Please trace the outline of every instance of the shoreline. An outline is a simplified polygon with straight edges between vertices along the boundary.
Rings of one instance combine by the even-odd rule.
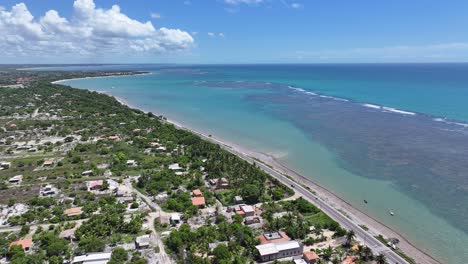
[[[174,120],[167,119],[167,122],[172,124],[178,128],[189,131],[207,140],[217,144],[223,145],[238,152],[251,157],[270,167],[281,174],[291,176],[297,184],[303,185],[308,187],[323,201],[349,218],[358,225],[365,225],[370,229],[367,232],[373,236],[382,235],[387,238],[398,238],[401,242],[397,245],[404,253],[413,259],[417,263],[435,264],[440,262],[422,250],[418,248],[398,232],[378,220],[354,207],[349,203],[331,191],[323,187],[309,178],[300,174],[279,161],[272,156],[264,153],[254,151],[217,137],[208,135],[195,129],[186,126]],[[102,91],[94,91],[111,97],[127,107],[147,112],[141,107],[131,104],[123,98],[112,95],[110,92]],[[107,76],[86,77],[60,80],[51,83],[59,84],[65,81],[79,79],[101,78],[114,77],[124,77],[130,75],[111,75]],[[144,74],[153,74],[151,73],[141,73]]]
[[[134,72],[132,73],[126,74],[122,74],[118,75],[118,74],[105,75],[101,76],[85,77],[74,78],[57,80],[50,83],[54,84],[61,84],[62,82],[76,80],[85,79],[104,78],[112,78],[125,77],[137,75],[151,75],[154,73],[150,72]]]

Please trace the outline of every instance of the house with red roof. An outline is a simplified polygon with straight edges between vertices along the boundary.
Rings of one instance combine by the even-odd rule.
[[[33,245],[33,241],[30,239],[24,239],[22,240],[18,240],[11,243],[10,242],[10,247],[17,245],[22,247],[24,251],[28,251],[32,246]]]
[[[203,197],[192,197],[192,205],[197,206],[205,206],[205,198]]]

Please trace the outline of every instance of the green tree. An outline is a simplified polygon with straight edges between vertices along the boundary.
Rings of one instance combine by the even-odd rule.
[[[375,258],[377,264],[386,264],[387,262],[385,256],[382,254],[380,254],[376,256],[376,260]]]
[[[223,244],[219,244],[213,251],[214,259],[214,263],[228,263],[231,258],[231,254],[227,246]]]
[[[126,250],[118,247],[119,248],[114,248],[112,251],[111,259],[109,262],[109,264],[121,264],[126,263],[124,262],[128,260],[128,254]]]
[[[81,249],[87,253],[92,252],[99,252],[104,250],[105,246],[105,242],[101,239],[98,238],[94,236],[89,236],[81,239],[78,244]]]

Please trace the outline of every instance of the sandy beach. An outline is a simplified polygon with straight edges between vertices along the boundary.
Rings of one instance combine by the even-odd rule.
[[[262,162],[280,173],[291,176],[296,182],[308,187],[322,200],[344,214],[354,222],[360,225],[368,226],[369,230],[368,233],[376,236],[380,234],[387,238],[396,238],[400,240],[398,247],[410,257],[418,263],[427,264],[433,264],[440,263],[432,257],[415,246],[402,235],[379,221],[355,208],[350,204],[331,191],[321,186],[305,176],[298,173],[281,163],[272,156],[264,153],[254,151],[238,145],[225,139],[217,137],[216,135],[208,135],[207,133],[194,128],[188,127],[174,120],[167,120],[167,122],[174,124],[177,128],[188,130],[208,140],[228,147]],[[97,91],[114,98],[122,104],[135,109],[145,110],[138,106],[131,104],[123,98],[117,97],[107,92]],[[60,80],[52,83],[60,83],[68,80]],[[86,77],[89,78],[105,78],[103,77]],[[158,115],[163,113],[154,113]],[[117,77],[124,77],[122,76],[114,76]],[[104,76],[107,78],[111,76]]]

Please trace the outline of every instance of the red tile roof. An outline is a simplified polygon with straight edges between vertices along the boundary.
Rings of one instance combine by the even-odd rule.
[[[306,251],[308,252],[304,252],[303,255],[304,260],[306,260],[308,262],[315,260],[318,260],[319,258],[319,257],[315,252],[311,251]]]
[[[10,245],[10,247],[16,245],[22,246],[23,250],[28,249],[32,247],[33,241],[30,239],[23,239],[25,240],[20,240],[12,242]]]
[[[192,197],[192,205],[199,206],[205,205],[205,198],[203,197]]]
[[[202,193],[200,189],[194,189],[196,190],[192,190],[194,191],[192,192],[194,196],[202,196]]]

